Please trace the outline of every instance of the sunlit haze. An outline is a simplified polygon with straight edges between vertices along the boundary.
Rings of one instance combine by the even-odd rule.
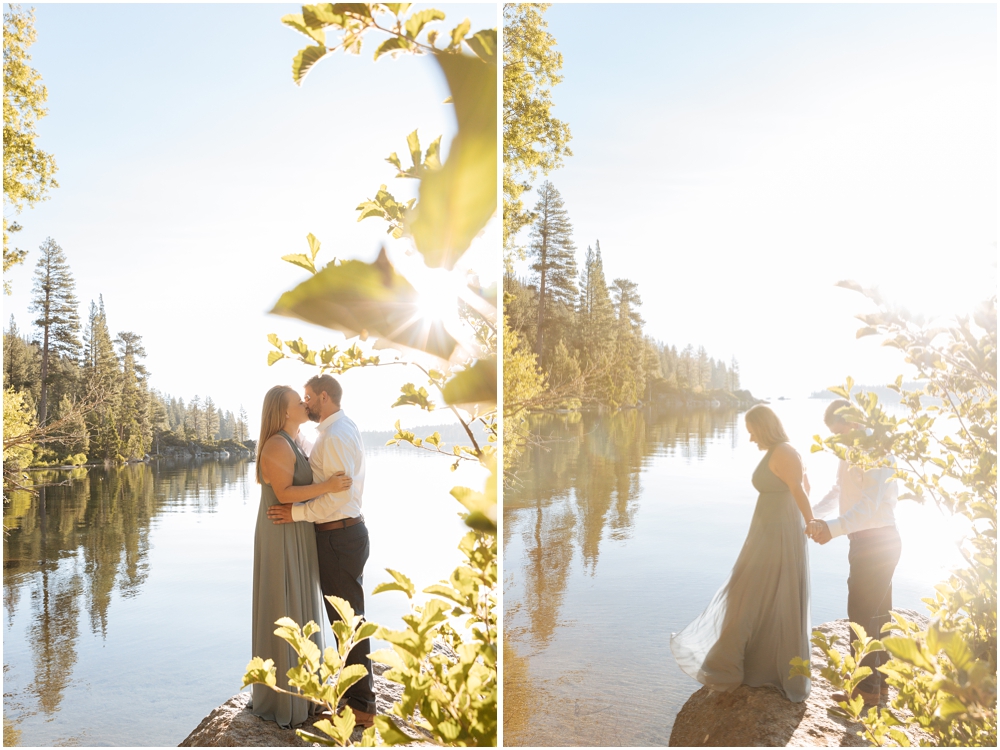
[[[853,375],[859,383],[884,383],[905,372],[898,352],[879,348],[876,339],[855,340],[856,315],[873,309],[859,294],[833,287],[840,278],[877,286],[896,303],[930,316],[964,311],[996,290],[997,116],[996,6],[988,5],[556,5],[545,14],[563,56],[565,81],[554,89],[555,115],[571,125],[573,156],[549,177],[562,194],[573,225],[579,263],[588,245],[600,240],[606,278],[626,277],[639,283],[647,334],[678,347],[704,345],[712,357],[741,362],[743,386],[764,397],[806,395]]]
[[[446,147],[456,128],[443,77],[429,57],[372,60],[377,41],[367,41],[360,57],[331,56],[313,69],[300,89],[291,82],[291,59],[309,40],[279,22],[283,14],[300,12],[300,5],[177,5],[36,5],[38,42],[29,50],[49,92],[49,116],[40,122],[38,146],[56,155],[59,186],[47,201],[17,217],[25,229],[15,236],[16,246],[30,251],[26,263],[7,274],[14,294],[4,300],[5,329],[11,313],[22,331],[30,329],[28,308],[37,248],[50,235],[63,248],[75,278],[82,320],[90,303],[103,293],[111,333],[130,329],[143,336],[152,388],[186,399],[210,395],[223,410],[247,409],[252,436],[257,433],[262,395],[275,383],[299,387],[316,369],[286,361],[267,368],[268,332],[289,340],[302,337],[315,348],[344,341],[338,333],[267,313],[281,294],[307,278],[309,273],[280,260],[281,255],[308,252],[306,237],[311,231],[322,242],[320,264],[337,257],[373,261],[384,243],[392,260],[404,265],[407,241],[393,241],[377,218],[358,223],[355,207],[385,183],[397,198],[415,197],[415,182],[398,179],[385,158],[393,151],[406,155],[406,135],[417,128],[425,146],[441,133]],[[450,411],[423,413],[412,407],[390,409],[402,383],[422,377],[410,367],[353,370],[343,376],[344,409],[363,429],[386,430],[399,418],[406,426],[453,422]],[[462,260],[461,267],[476,270],[484,286],[497,281],[500,233],[495,219]],[[444,4],[446,30],[468,17],[474,30],[497,26],[497,9],[493,4]]]

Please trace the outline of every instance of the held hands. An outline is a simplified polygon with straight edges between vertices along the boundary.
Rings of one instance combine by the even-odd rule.
[[[353,483],[353,479],[346,476],[345,471],[338,471],[322,484],[324,492],[336,493],[344,491],[350,488]]]
[[[805,531],[806,535],[811,539],[821,545],[828,543],[832,539],[832,535],[826,522],[819,519],[813,519],[807,523]]]

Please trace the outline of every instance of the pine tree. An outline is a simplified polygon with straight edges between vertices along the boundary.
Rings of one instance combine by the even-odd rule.
[[[205,400],[204,409],[204,430],[205,440],[209,441],[213,441],[217,439],[219,430],[219,415],[218,410],[211,396],[207,396]]]
[[[614,340],[614,324],[615,314],[604,274],[600,243],[596,241],[596,250],[588,249],[581,275],[581,290],[577,321],[577,346],[581,354],[581,364],[584,370],[602,369],[610,364],[609,359]]]
[[[240,404],[239,415],[236,424],[236,440],[242,444],[246,442],[249,438],[248,429],[247,414],[242,404]]]
[[[75,358],[80,348],[79,335],[80,324],[74,280],[62,248],[50,237],[39,247],[41,255],[36,266],[31,311],[39,314],[34,323],[41,331],[40,395],[38,404],[40,425],[46,424],[50,358],[55,353],[63,353]]]
[[[188,417],[185,424],[185,428],[190,428],[193,434],[194,439],[198,440],[202,439],[204,427],[204,414],[201,402],[200,396],[196,395],[189,404],[188,411]]]
[[[546,361],[549,353],[546,339],[557,342],[562,331],[558,330],[565,323],[566,313],[572,310],[577,291],[575,282],[576,272],[575,249],[572,238],[572,226],[560,194],[551,182],[546,181],[538,189],[539,199],[534,208],[536,216],[531,228],[529,256],[535,259],[531,267],[538,282],[538,298],[536,350],[542,363]]]
[[[100,401],[96,409],[87,415],[92,453],[106,461],[117,461],[122,448],[117,424],[120,408],[121,386],[121,373],[108,327],[103,296],[99,296],[99,306],[91,302],[84,339],[84,381],[89,392]]]
[[[149,374],[139,358],[147,356],[140,336],[131,331],[119,332],[114,342],[118,349],[118,354],[122,364],[121,371],[118,427],[119,441],[126,459],[140,458],[146,454],[152,442],[152,427],[150,417],[150,400],[145,378]]]
[[[21,334],[12,314],[9,327],[4,333],[3,346],[3,385],[5,389],[13,387],[14,391],[31,393],[33,406],[37,401],[39,394],[39,386],[40,358],[37,346],[27,341]]]
[[[728,390],[734,393],[740,389],[739,365],[734,355],[731,360],[729,371],[729,379]]]

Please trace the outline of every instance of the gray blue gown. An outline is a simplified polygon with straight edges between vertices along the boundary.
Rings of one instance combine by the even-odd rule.
[[[754,472],[752,482],[759,495],[746,540],[733,569],[730,580],[717,592],[705,611],[679,633],[671,636],[671,650],[682,670],[703,684],[717,691],[730,691],[742,684],[753,686],[771,685],[781,689],[790,701],[801,702],[810,694],[810,680],[801,676],[789,678],[790,662],[793,657],[810,658],[809,627],[810,582],[804,520],[787,485],[767,467],[773,448],[766,454]]]
[[[275,525],[267,516],[267,508],[279,503],[271,486],[261,482],[262,491],[255,533],[254,548],[252,623],[252,655],[274,660],[278,686],[288,690],[287,671],[297,665],[297,655],[285,641],[274,635],[275,621],[286,616],[291,618],[301,627],[311,620],[320,625],[320,632],[312,637],[324,650],[324,609],[320,586],[314,524],[305,522]],[[275,721],[282,727],[296,726],[304,722],[314,710],[312,704],[305,700],[278,693],[266,686],[255,684],[252,688],[252,712],[262,718]],[[312,473],[308,460],[291,438],[284,431],[277,433],[286,439],[295,453],[296,463],[293,478],[293,485],[312,484]]]

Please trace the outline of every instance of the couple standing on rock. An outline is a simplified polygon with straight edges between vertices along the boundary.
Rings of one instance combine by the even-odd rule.
[[[252,655],[274,660],[278,687],[288,689],[287,671],[299,662],[291,646],[274,634],[276,620],[288,616],[301,626],[312,621],[322,624],[324,603],[330,623],[340,618],[336,611],[322,596],[337,596],[347,601],[358,615],[364,615],[363,571],[369,555],[369,537],[362,513],[365,466],[364,447],[359,429],[341,408],[342,387],[331,375],[316,375],[304,385],[304,399],[290,386],[274,386],[264,397],[256,474],[262,488],[254,545]],[[252,713],[285,727],[296,726],[315,716],[316,705],[255,683],[252,687]],[[346,664],[362,664],[369,674],[347,690],[345,700],[354,713],[357,726],[371,727],[377,707],[367,638],[351,650]],[[299,427],[310,420],[319,423],[315,445],[310,446],[300,437]],[[323,628],[311,637],[324,650]]]
[[[711,689],[724,692],[745,684],[751,686],[771,685],[781,689],[788,700],[802,703],[810,693],[810,680],[803,676],[789,676],[792,658],[810,659],[809,620],[810,592],[807,537],[822,545],[846,533],[849,539],[848,617],[877,639],[892,607],[892,578],[902,546],[893,515],[898,495],[891,468],[863,471],[840,461],[835,486],[814,508],[808,499],[809,485],[800,456],[792,447],[777,414],[762,404],[747,411],[745,420],[751,441],[767,452],[754,472],[751,483],[760,493],[745,542],[728,581],[715,595],[705,611],[679,633],[671,636],[671,650],[682,670]],[[887,698],[887,685],[877,667],[887,660],[885,652],[875,652],[861,662],[873,671],[856,689],[868,708]],[[841,399],[830,403],[823,419],[831,431],[842,435],[857,427],[848,421],[851,404]],[[838,507],[839,515],[829,521],[818,519]],[[854,697],[835,693],[834,700],[848,700]]]

